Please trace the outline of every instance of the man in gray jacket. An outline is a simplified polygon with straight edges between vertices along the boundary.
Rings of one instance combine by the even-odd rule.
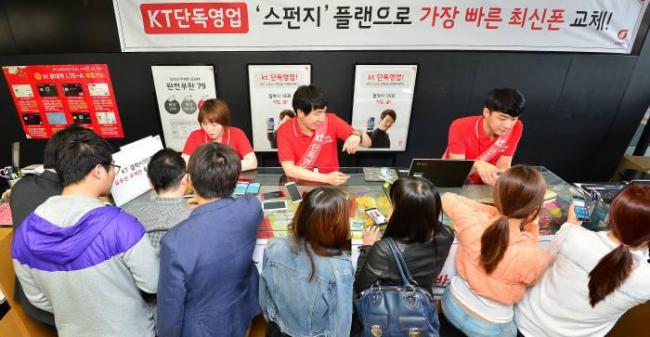
[[[81,128],[71,128],[60,132],[67,132],[57,158],[56,170],[63,184],[62,194],[48,199],[29,215],[15,233],[12,249],[14,266],[26,296],[36,307],[53,313],[59,336],[64,337],[155,336],[153,316],[140,292],[156,294],[159,271],[159,258],[146,236],[144,228],[134,217],[116,207],[103,204],[98,198],[109,193],[118,168],[112,161],[112,151],[110,145],[90,130]]]

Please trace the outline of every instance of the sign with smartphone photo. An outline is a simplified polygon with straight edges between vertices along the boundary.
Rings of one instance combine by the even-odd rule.
[[[295,113],[292,107],[293,94],[300,85],[307,85],[311,83],[311,65],[307,64],[301,65],[249,65],[248,70],[253,139],[253,146],[255,151],[277,151],[277,128],[283,123],[293,117]]]
[[[361,148],[360,151],[405,151],[406,147],[418,65],[361,65],[357,64],[355,70],[355,80],[352,119],[352,127],[368,134],[372,141],[371,148]]]

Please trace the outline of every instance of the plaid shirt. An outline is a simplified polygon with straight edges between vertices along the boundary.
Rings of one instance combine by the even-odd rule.
[[[154,248],[159,252],[160,246],[160,242],[169,229],[187,218],[190,214],[191,210],[182,197],[168,198],[159,198],[155,191],[151,191],[140,196],[124,205],[123,209],[135,216],[143,225]]]

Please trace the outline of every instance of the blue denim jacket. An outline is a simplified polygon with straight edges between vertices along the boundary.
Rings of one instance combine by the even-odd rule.
[[[275,238],[270,241],[264,252],[263,269],[260,280],[259,293],[260,305],[267,321],[273,321],[281,328],[282,332],[295,337],[334,337],[349,336],[352,316],[352,297],[354,274],[349,254],[345,253],[332,257],[325,257],[312,254],[316,270],[310,282],[309,278],[312,270],[304,245],[297,247],[290,238]]]

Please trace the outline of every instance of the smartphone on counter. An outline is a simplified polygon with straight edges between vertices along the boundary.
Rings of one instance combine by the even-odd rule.
[[[283,193],[280,191],[270,191],[272,192],[267,192],[262,194],[262,196],[264,200],[275,199],[283,197]]]
[[[260,189],[260,183],[254,182],[250,183],[249,183],[246,189],[245,194],[257,195],[259,193]]]
[[[286,188],[290,198],[293,202],[300,202],[302,199],[302,194],[299,189],[296,183],[295,182],[292,182],[285,184],[285,188]]]
[[[577,219],[581,221],[586,222],[591,220],[588,209],[587,209],[586,205],[586,201],[583,197],[573,196],[573,201],[572,201]]]
[[[265,211],[285,210],[287,207],[286,201],[282,200],[280,201],[267,201],[263,202],[263,210]]]
[[[373,220],[374,224],[378,226],[385,225],[387,222],[387,220],[383,214],[376,208],[368,208],[370,209],[365,209],[366,214]]]
[[[241,195],[245,194],[246,191],[249,184],[248,182],[238,182],[236,186],[233,194],[236,195]]]

